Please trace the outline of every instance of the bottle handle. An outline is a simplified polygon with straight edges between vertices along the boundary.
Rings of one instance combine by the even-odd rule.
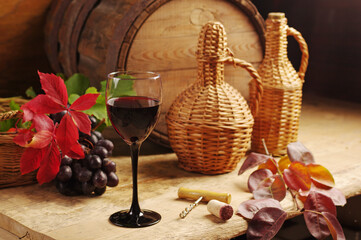
[[[291,27],[288,27],[287,30],[287,36],[293,36],[298,43],[299,44],[302,55],[300,67],[298,73],[302,81],[302,84],[304,81],[305,73],[307,69],[309,56],[308,47],[306,42],[302,36],[300,32],[295,29]]]
[[[232,53],[228,50],[229,55],[225,60],[224,62],[233,64],[235,66],[241,67],[248,71],[248,72],[252,77],[256,87],[256,93],[255,100],[250,103],[250,108],[251,112],[254,117],[257,115],[259,108],[259,104],[261,100],[263,93],[263,85],[261,79],[261,78],[257,71],[253,66],[253,65],[245,61],[240,59],[234,58]]]

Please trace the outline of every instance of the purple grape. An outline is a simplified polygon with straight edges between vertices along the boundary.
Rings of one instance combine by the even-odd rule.
[[[95,190],[95,186],[93,185],[91,181],[87,181],[89,182],[83,182],[82,185],[82,191],[84,195],[91,195],[94,190]]]
[[[64,166],[61,166],[58,173],[56,178],[60,181],[62,182],[66,182],[70,180],[72,176],[72,171],[71,167],[67,165],[62,165]]]
[[[103,140],[99,140],[97,144],[99,146],[101,146],[107,149],[108,152],[110,152],[114,149],[114,145],[110,140],[106,139],[101,139]]]
[[[75,160],[77,161],[73,161],[72,166],[73,175],[74,173],[76,177],[77,174],[78,175],[82,167],[81,164],[79,160]]]
[[[65,155],[64,156],[61,160],[61,165],[71,165],[72,163],[72,158],[68,157],[70,156]]]
[[[92,176],[92,172],[86,168],[84,167],[83,166],[77,175],[77,179],[81,182],[86,182],[90,180]]]
[[[118,185],[119,181],[118,177],[117,176],[114,172],[110,172],[107,176],[107,186],[112,187],[114,187]]]
[[[101,146],[97,146],[92,150],[92,154],[97,155],[102,159],[106,158],[108,156],[108,152],[106,148]]]
[[[60,123],[61,120],[66,113],[67,111],[66,110],[56,113],[52,114],[51,113],[49,117],[53,120],[54,124],[56,123]]]
[[[103,171],[99,170],[97,170],[93,176],[92,180],[95,187],[98,188],[102,188],[106,186],[107,182],[107,176]]]
[[[106,189],[106,186],[105,186],[101,188],[95,188],[94,193],[94,194],[99,196],[105,193]]]
[[[92,155],[89,161],[89,167],[92,169],[98,169],[102,167],[102,162],[101,158],[97,155]]]
[[[116,172],[116,163],[107,158],[106,158],[104,159],[103,160],[102,169],[105,173],[109,174],[111,172]]]
[[[101,140],[105,138],[103,137],[101,132],[97,131],[93,131],[93,134],[99,139],[97,140]]]
[[[59,193],[60,193],[67,196],[74,196],[78,195],[76,191],[73,188],[73,183],[71,181],[67,182],[62,182],[58,181],[56,184],[56,188],[58,189]]]
[[[97,119],[93,116],[89,116],[89,120],[91,121],[91,128],[94,129],[97,125]]]

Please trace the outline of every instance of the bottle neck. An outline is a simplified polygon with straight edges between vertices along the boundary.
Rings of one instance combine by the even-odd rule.
[[[198,79],[201,79],[201,82],[202,86],[215,85],[222,83],[224,80],[224,63],[222,62],[210,62],[198,61]]]
[[[285,18],[281,19],[276,19],[278,20],[271,19],[267,19],[266,22],[266,42],[265,55],[265,59],[269,59],[271,58],[275,61],[283,61],[286,59],[288,59],[287,54],[287,20],[288,19]]]

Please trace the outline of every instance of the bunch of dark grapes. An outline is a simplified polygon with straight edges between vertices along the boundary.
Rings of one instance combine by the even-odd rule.
[[[56,187],[60,193],[68,196],[81,195],[101,195],[105,192],[107,187],[114,187],[118,185],[119,180],[116,174],[116,164],[108,158],[111,154],[114,147],[113,143],[102,136],[101,132],[93,130],[90,136],[80,132],[79,137],[79,143],[81,144],[85,154],[85,158],[80,160],[72,159],[67,156],[62,156],[60,168],[56,178]],[[90,119],[92,123],[92,128],[96,127],[96,119],[91,116]]]

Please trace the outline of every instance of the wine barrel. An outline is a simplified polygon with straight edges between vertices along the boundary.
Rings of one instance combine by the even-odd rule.
[[[164,93],[161,117],[151,136],[152,140],[164,146],[169,146],[165,118],[165,114],[176,97],[180,93],[196,80],[197,72],[197,63],[195,55],[199,33],[203,25],[210,20],[221,22],[225,26],[228,37],[228,43],[235,56],[250,62],[257,68],[263,59],[265,22],[253,4],[248,0],[110,0],[54,0],[50,9],[45,30],[46,34],[46,49],[49,60],[55,72],[63,72],[68,76],[77,72],[83,73],[90,78],[92,85],[96,86],[101,81],[106,79],[107,73],[120,69],[125,70],[145,70],[158,72],[162,75]],[[225,71],[225,79],[248,98],[248,83],[251,79],[247,71],[228,66]]]

